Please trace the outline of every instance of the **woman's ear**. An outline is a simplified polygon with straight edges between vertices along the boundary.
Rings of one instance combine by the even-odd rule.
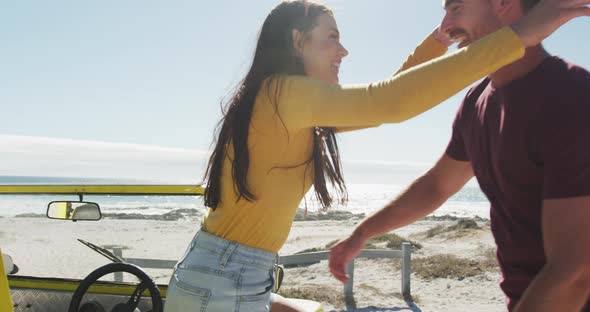
[[[292,29],[293,46],[295,53],[299,56],[303,56],[304,38],[304,37],[303,33],[296,29]]]

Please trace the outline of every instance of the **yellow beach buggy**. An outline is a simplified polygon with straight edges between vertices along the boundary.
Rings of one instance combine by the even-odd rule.
[[[130,196],[143,199],[149,196],[201,196],[204,190],[199,186],[189,185],[0,185],[0,196],[44,196],[47,200],[45,214],[27,215],[22,218],[0,218],[0,253],[0,312],[24,311],[29,312],[127,312],[143,311],[162,312],[165,301],[168,278],[176,261],[152,259],[149,246],[156,244],[166,244],[167,236],[179,232],[187,237],[185,243],[190,239],[188,231],[174,228],[174,233],[168,234],[157,222],[151,223],[145,228],[134,231],[131,227],[138,222],[104,219],[100,207],[100,198],[111,196]],[[129,246],[119,245],[116,241],[142,241],[144,237],[132,237],[143,232],[152,234],[149,242],[143,241],[143,245],[148,247],[142,250],[148,257],[136,258],[123,257],[123,249],[129,254]],[[322,311],[321,304],[301,299],[298,303],[308,307],[308,311]],[[165,270],[164,274],[156,275],[146,273],[146,268]],[[97,236],[81,238],[90,227]],[[99,200],[85,201],[90,196]],[[166,258],[166,255],[156,255],[156,258]],[[37,236],[26,236],[33,231]],[[90,240],[102,240],[101,244]],[[113,244],[104,244],[108,240]],[[101,222],[84,222],[102,220]]]

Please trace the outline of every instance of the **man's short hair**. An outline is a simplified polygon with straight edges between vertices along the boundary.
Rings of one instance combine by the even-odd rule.
[[[540,0],[521,0],[521,3],[523,8],[525,12],[529,10],[536,5],[539,1]]]

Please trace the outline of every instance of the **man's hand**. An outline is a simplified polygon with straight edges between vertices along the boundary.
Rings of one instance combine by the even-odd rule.
[[[349,237],[337,243],[331,250],[329,261],[329,266],[331,274],[343,283],[347,283],[349,277],[346,273],[347,264],[359,254],[369,238],[381,235],[421,219],[431,213],[450,197],[461,189],[473,176],[471,162],[455,160],[445,154],[439,160],[428,172],[414,181],[406,190],[390,203],[358,224],[356,228]]]
[[[441,25],[439,25],[432,33],[433,36],[438,42],[447,47],[449,47],[454,43],[451,37],[441,29]]]
[[[347,238],[339,242],[331,248],[329,260],[329,265],[330,271],[334,277],[341,281],[344,284],[348,283],[349,277],[346,273],[346,268],[349,262],[359,255],[367,240],[362,239],[358,234],[353,233]]]

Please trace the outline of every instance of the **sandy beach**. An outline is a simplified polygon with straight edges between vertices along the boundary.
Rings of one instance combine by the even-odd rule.
[[[424,220],[393,232],[413,242],[416,246],[412,253],[411,291],[414,302],[410,304],[401,299],[401,275],[399,259],[388,259],[356,260],[354,294],[357,308],[350,311],[505,311],[504,297],[498,285],[500,276],[497,270],[493,254],[493,241],[487,221],[469,222],[474,228],[456,227],[457,221],[443,220]],[[80,238],[106,248],[121,246],[125,257],[175,260],[179,258],[198,227],[197,216],[172,221],[104,219],[97,222],[74,222],[51,220],[41,217],[0,217],[0,244],[4,253],[11,255],[23,275],[78,278],[83,278],[94,269],[110,261],[75,240]],[[326,260],[309,266],[286,269],[284,282],[279,294],[316,300],[323,303],[326,311],[346,311],[343,299],[343,286],[329,274]],[[328,244],[347,235],[361,218],[353,217],[347,220],[296,221],[280,254],[286,255],[312,248],[323,248]],[[171,270],[145,269],[159,283],[167,283]],[[375,248],[385,247],[386,241],[375,244]]]

